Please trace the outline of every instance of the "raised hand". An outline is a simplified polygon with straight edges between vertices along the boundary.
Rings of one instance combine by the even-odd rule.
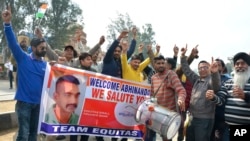
[[[149,44],[147,46],[147,51],[152,50],[152,46],[153,45]]]
[[[80,41],[81,39],[82,34],[83,36],[83,31],[81,29],[77,29],[75,32],[75,41]]]
[[[128,34],[128,31],[127,30],[123,30],[120,34],[118,38],[118,40],[121,40],[122,38],[126,38]]]
[[[176,56],[178,56],[179,49],[176,45],[175,43],[173,50],[174,52],[174,56],[178,57]]]
[[[40,28],[36,27],[34,31],[35,35],[39,38],[43,38],[42,31],[41,32]]]
[[[185,56],[187,49],[187,43],[185,48],[184,46],[181,50],[181,56]]]
[[[2,18],[4,23],[10,23],[11,21],[12,13],[11,12],[11,8],[8,4],[7,10],[4,10],[2,13]]]
[[[134,26],[132,29],[133,38],[136,39],[137,32],[137,28]]]
[[[210,71],[213,73],[215,73],[219,71],[218,63],[215,61],[214,62],[214,58],[212,56],[212,61],[210,67]]]
[[[156,53],[159,54],[160,50],[160,45],[157,44],[156,47]]]
[[[198,44],[192,49],[191,54],[194,58],[198,58],[199,57],[198,54],[198,47],[199,45]]]
[[[101,45],[105,42],[105,37],[103,36],[101,36],[99,42],[100,46]]]
[[[138,48],[138,52],[139,54],[143,52],[144,46],[145,45],[141,43]]]
[[[126,39],[123,39],[120,44],[122,47],[122,51],[123,53],[127,53],[128,47],[129,49],[128,42]]]

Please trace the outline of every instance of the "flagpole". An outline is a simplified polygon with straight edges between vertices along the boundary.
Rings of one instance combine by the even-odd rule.
[[[42,17],[40,20],[40,17],[38,23],[37,27],[41,27],[40,26],[42,19]]]
[[[37,21],[38,19],[37,26],[36,27],[40,28],[40,25],[43,18],[45,14],[48,4],[49,3],[45,0],[42,1],[40,0],[39,1],[41,4],[39,8],[38,7],[38,11],[35,16],[36,16]]]

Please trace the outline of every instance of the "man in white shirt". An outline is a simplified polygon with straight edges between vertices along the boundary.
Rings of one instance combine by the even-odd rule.
[[[9,69],[7,70],[8,74],[8,76],[10,84],[10,88],[8,89],[12,89],[13,87],[13,66],[9,60],[8,62],[4,64],[5,68]]]

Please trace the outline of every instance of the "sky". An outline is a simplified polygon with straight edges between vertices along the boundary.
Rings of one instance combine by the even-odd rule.
[[[118,18],[117,13],[125,14],[128,13],[131,19],[136,26],[140,28],[145,24],[150,23],[155,33],[155,42],[161,46],[161,52],[165,57],[169,57],[173,56],[173,48],[175,44],[180,48],[181,48],[188,44],[188,48],[187,55],[189,55],[191,49],[198,44],[199,54],[199,59],[193,63],[191,67],[196,67],[200,60],[206,60],[211,62],[211,57],[224,59],[223,60],[228,63],[228,57],[231,57],[238,52],[250,52],[250,0],[178,0],[128,0],[124,1],[110,0],[71,0],[77,3],[83,11],[84,23],[84,31],[87,35],[87,45],[91,47],[97,43],[101,35],[107,35],[107,26],[111,23],[111,19]],[[106,50],[107,42],[102,46],[102,50]]]

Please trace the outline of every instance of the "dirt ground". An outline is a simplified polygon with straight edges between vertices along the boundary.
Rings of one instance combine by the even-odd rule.
[[[11,100],[9,101],[0,101],[0,113],[8,112],[13,111],[15,111],[15,107],[16,101],[15,100]]]
[[[15,105],[16,101],[15,100],[11,100],[9,101],[0,101],[0,114],[3,113],[13,111],[15,110]],[[11,141],[15,140],[13,138],[17,129],[15,128],[13,129],[11,129],[3,131],[0,132],[0,141]]]
[[[17,130],[15,127],[14,129],[10,129],[5,131],[1,131],[0,134],[0,141],[13,141],[14,140],[14,136]]]

